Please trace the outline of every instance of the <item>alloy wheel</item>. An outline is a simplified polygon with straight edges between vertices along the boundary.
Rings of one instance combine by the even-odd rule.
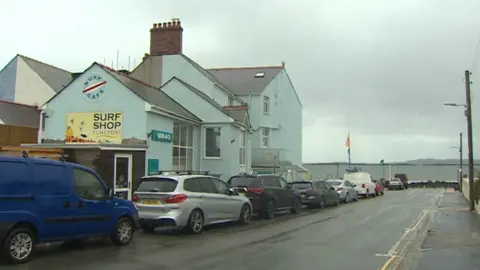
[[[200,232],[203,228],[203,216],[200,211],[196,210],[192,215],[190,223],[190,227],[193,232],[196,233]]]
[[[119,225],[117,230],[118,238],[120,241],[125,243],[128,242],[132,238],[133,234],[133,227],[131,223],[127,220],[123,220]]]
[[[9,249],[10,254],[13,259],[20,261],[25,260],[31,253],[33,249],[33,244],[34,246],[33,240],[29,234],[25,233],[22,232],[17,234],[11,239]]]
[[[246,224],[250,222],[252,214],[251,213],[251,208],[249,206],[245,205],[244,208],[242,218],[243,223]]]

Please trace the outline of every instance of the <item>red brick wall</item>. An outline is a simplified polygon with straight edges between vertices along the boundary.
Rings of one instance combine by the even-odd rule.
[[[165,55],[182,54],[182,44],[183,28],[182,28],[179,20],[174,19],[172,22],[169,22],[154,24],[152,29],[150,31],[151,35],[150,44],[150,55],[153,56]]]

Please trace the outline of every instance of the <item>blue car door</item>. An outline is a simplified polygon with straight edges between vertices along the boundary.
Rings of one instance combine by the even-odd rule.
[[[114,228],[115,221],[113,214],[113,204],[109,197],[108,191],[99,178],[93,173],[85,169],[73,167],[74,190],[74,196],[72,196],[72,206],[77,220],[78,220],[76,229],[79,234],[85,237],[104,235],[110,233]]]

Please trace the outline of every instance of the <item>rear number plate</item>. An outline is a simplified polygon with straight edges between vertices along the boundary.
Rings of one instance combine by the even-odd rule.
[[[161,200],[143,200],[142,203],[146,205],[158,205],[162,204]]]

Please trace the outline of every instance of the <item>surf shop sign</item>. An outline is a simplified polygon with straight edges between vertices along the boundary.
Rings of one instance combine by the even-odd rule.
[[[123,120],[123,114],[120,112],[93,112],[86,113],[67,113],[67,119],[65,135],[65,143],[82,143],[91,144],[104,143],[121,144],[122,140]]]

